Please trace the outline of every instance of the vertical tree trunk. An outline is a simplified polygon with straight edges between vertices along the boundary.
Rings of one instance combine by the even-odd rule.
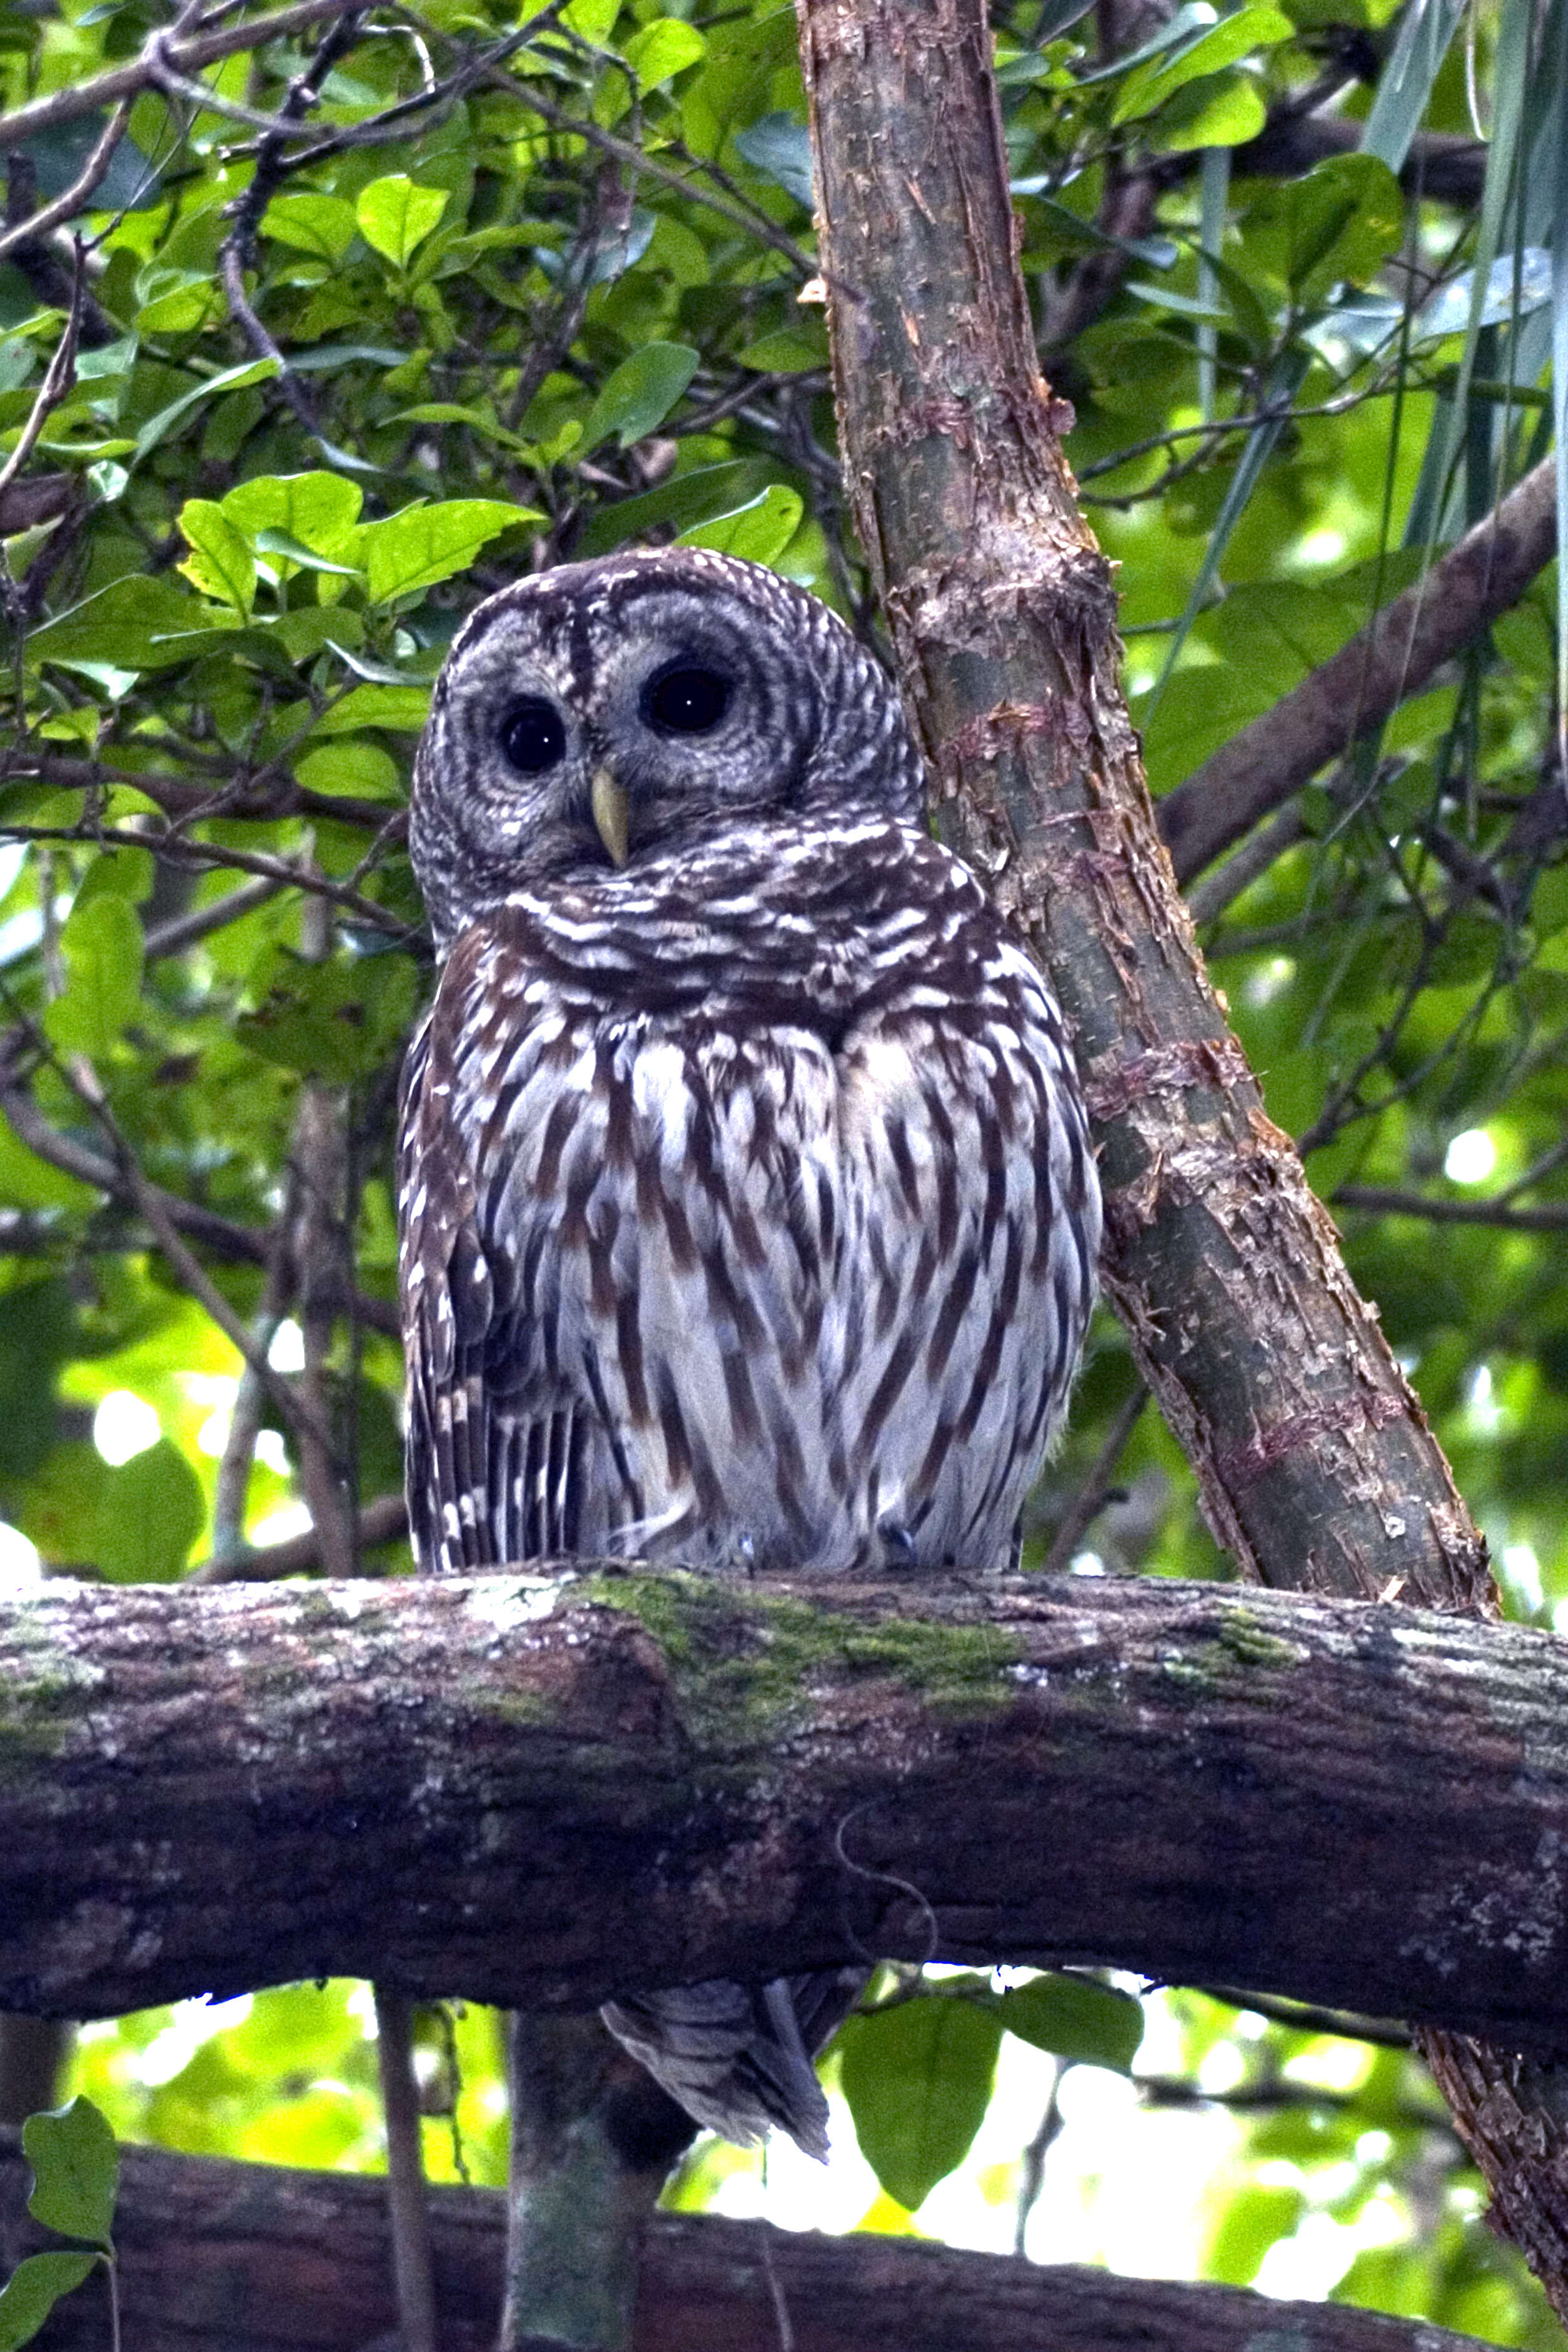
[[[1272,1123],[1204,968],[1154,820],[1121,686],[1110,571],[1079,512],[1060,440],[1072,416],[1040,378],[1016,246],[984,0],[797,0],[817,179],[820,240],[847,488],[952,836],[1040,953],[1072,1025],[1095,1122],[1109,1209],[1104,1275],[1140,1365],[1197,1473],[1209,1521],[1244,1572],[1268,1583],[1495,1613],[1484,1546],[1415,1400],[1344,1266],[1331,1222],[1310,1192],[1294,1146]],[[1568,2315],[1568,2078],[1474,2044],[1432,2036],[1428,2054],[1508,2227]]]

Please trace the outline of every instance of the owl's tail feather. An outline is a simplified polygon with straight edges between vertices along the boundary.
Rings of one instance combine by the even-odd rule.
[[[695,2121],[742,2145],[758,2144],[773,2125],[784,2128],[805,2153],[825,2161],[828,2154],[827,2105],[811,2063],[851,2009],[868,1979],[865,1969],[854,1968],[777,1979],[757,1987],[721,1979],[658,1990],[606,2005],[600,2013],[608,2029]]]

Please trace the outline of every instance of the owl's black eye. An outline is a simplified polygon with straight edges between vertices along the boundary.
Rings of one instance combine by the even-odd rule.
[[[718,670],[689,662],[676,662],[656,674],[644,689],[641,712],[646,722],[658,732],[668,735],[699,735],[711,730],[724,717],[731,694],[731,681]]]
[[[565,755],[566,733],[560,714],[547,699],[531,696],[514,704],[502,720],[499,736],[500,745],[509,763],[521,774],[540,774],[556,764]]]

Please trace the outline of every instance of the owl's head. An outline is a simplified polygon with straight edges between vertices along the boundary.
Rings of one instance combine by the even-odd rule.
[[[700,845],[738,822],[875,814],[918,820],[925,779],[895,689],[873,658],[823,604],[764,569],[706,551],[666,549],[566,566],[521,581],[479,604],[458,635],[439,677],[416,767],[409,847],[441,953],[461,928],[516,889],[636,867],[645,858]]]

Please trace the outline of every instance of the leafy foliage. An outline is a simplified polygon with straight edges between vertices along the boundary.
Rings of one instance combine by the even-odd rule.
[[[9,2352],[33,2339],[61,2296],[80,2284],[95,2268],[109,2267],[111,2295],[114,2292],[112,2226],[119,2179],[119,2156],[107,2121],[92,2102],[79,2095],[61,2109],[33,2115],[23,2127],[23,2149],[34,2174],[27,2209],[37,2221],[63,2236],[89,2241],[93,2252],[48,2251],[24,2257],[0,2292],[0,2352]]]
[[[773,1],[574,0],[520,17],[487,0],[433,0],[291,33],[195,65],[206,100],[146,85],[85,212],[80,269],[57,231],[0,257],[0,521],[15,743],[0,778],[0,1507],[51,1570],[163,1580],[211,1556],[232,1568],[306,1528],[319,1566],[395,1572],[405,1551],[357,1513],[399,1486],[389,1151],[397,1056],[427,983],[426,939],[401,841],[409,759],[444,647],[477,597],[526,568],[675,535],[779,566],[872,631],[862,565],[843,528],[793,12]],[[1122,586],[1129,680],[1156,792],[1169,792],[1321,663],[1545,455],[1562,415],[1568,95],[1559,85],[1564,1],[1480,0],[1464,55],[1449,0],[1297,0],[1147,12],[996,0],[997,60],[1026,278],[1052,387],[1077,409],[1068,451]],[[1563,593],[1549,572],[1387,722],[1360,726],[1252,865],[1204,881],[1206,946],[1278,1121],[1294,1133],[1495,1546],[1517,1611],[1568,1606],[1568,865],[1561,763]],[[1179,1996],[1144,2004],[1180,2096],[1237,2121],[1199,2253],[1213,2275],[1273,2281],[1313,2246],[1341,2245],[1340,2293],[1518,2344],[1546,2341],[1535,2290],[1479,2226],[1474,2184],[1410,2058]],[[1161,2104],[1128,1991],[1087,1978],[942,1979],[850,2025],[836,2064],[879,2183],[878,2227],[975,2189],[1037,2244],[1076,2098]],[[355,1994],[336,1986],[86,2031],[77,2074],[122,2134],[297,2162],[376,2162],[374,2070]],[[1037,1503],[1029,1560],[1223,1574],[1175,1443],[1138,1403],[1126,1346],[1108,1318],[1098,1330],[1067,1446]],[[163,21],[150,0],[0,2],[5,102],[82,91]],[[452,2118],[476,2178],[498,2179],[504,2138],[490,2021],[427,2019],[431,2165],[450,2171]],[[98,133],[79,112],[37,132],[25,152],[45,198],[78,178]],[[1026,2162],[984,2153],[1024,2082],[1047,2106]],[[702,2155],[677,2197],[739,2193]],[[90,2257],[55,2253],[12,2309]],[[75,369],[49,370],[74,320]]]

